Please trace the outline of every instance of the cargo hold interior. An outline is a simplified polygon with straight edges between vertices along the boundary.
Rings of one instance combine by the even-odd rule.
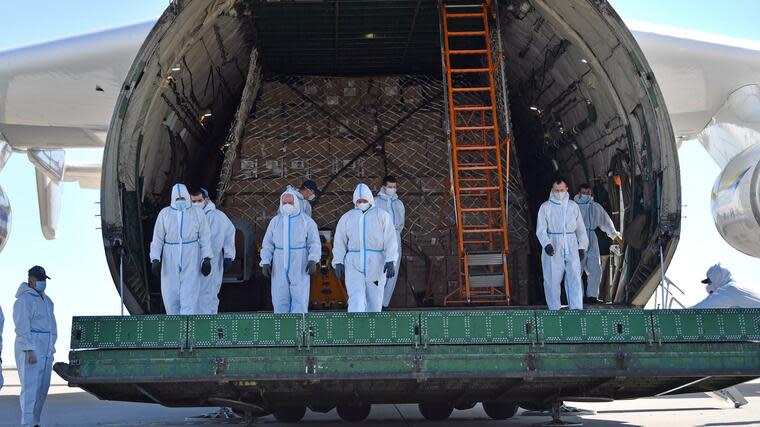
[[[313,204],[313,217],[327,238],[342,214],[352,207],[351,196],[355,185],[363,181],[376,191],[384,175],[396,175],[407,213],[401,269],[391,308],[459,308],[442,303],[457,281],[456,223],[451,188],[445,75],[442,68],[440,18],[437,1],[373,1],[278,2],[243,0],[210,5],[195,0],[170,7],[158,22],[138,54],[118,102],[104,155],[102,219],[106,254],[118,290],[121,256],[114,242],[123,242],[124,300],[131,314],[162,313],[159,279],[151,277],[147,253],[156,216],[169,202],[170,187],[177,182],[209,188],[212,200],[237,224],[238,259],[222,287],[220,311],[270,310],[268,281],[261,276],[257,248],[284,188],[311,178],[324,190]],[[643,306],[658,286],[661,255],[666,266],[675,250],[680,230],[680,183],[675,141],[662,96],[649,66],[623,22],[608,5],[588,0],[501,0],[491,14],[491,41],[497,61],[495,79],[501,134],[510,135],[508,196],[509,278],[513,307],[544,305],[539,245],[535,235],[535,216],[541,203],[547,199],[553,177],[564,176],[574,194],[581,183],[593,184],[595,196],[623,232],[627,243],[623,255],[606,260],[601,298],[620,305]],[[315,309],[342,309],[334,285],[311,284]],[[598,234],[602,255],[611,242],[602,234]],[[326,269],[313,279],[331,281]]]

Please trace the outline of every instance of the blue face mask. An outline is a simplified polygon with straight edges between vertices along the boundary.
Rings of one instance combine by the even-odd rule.
[[[44,292],[46,288],[46,281],[39,281],[39,279],[36,283],[35,288],[38,292]]]
[[[579,198],[579,202],[583,203],[587,203],[590,202],[591,198],[591,195],[582,194]]]
[[[189,208],[189,206],[190,206],[186,200],[176,200],[175,203],[175,207],[180,210],[184,210]]]

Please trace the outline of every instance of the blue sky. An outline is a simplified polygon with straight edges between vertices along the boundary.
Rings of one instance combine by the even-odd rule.
[[[99,228],[99,191],[79,189],[78,184],[64,184],[63,203],[57,241],[45,241],[40,232],[34,171],[24,154],[14,154],[0,174],[0,184],[9,196],[13,210],[13,223],[10,241],[0,256],[0,305],[7,316],[3,336],[6,348],[3,352],[6,365],[12,365],[13,325],[11,314],[15,290],[26,277],[26,270],[35,263],[45,266],[52,278],[47,291],[55,301],[60,333],[57,360],[67,359],[71,315],[119,314],[119,300],[105,262]],[[683,299],[690,305],[703,297],[703,285],[698,283],[707,267],[718,260],[734,268],[737,278],[749,281],[758,276],[760,261],[743,255],[729,247],[715,231],[710,212],[710,190],[720,170],[697,143],[689,142],[679,152],[682,173],[684,214],[681,245],[667,274],[689,294]],[[157,18],[169,2],[162,0],[29,0],[23,1],[0,1],[0,17],[17,25],[0,25],[0,51]],[[609,0],[624,19],[642,21],[738,38],[760,41],[760,26],[756,23],[760,12],[760,0],[734,0],[719,5],[711,0]],[[66,154],[69,160],[90,161],[99,158],[100,152],[91,150],[71,150]]]

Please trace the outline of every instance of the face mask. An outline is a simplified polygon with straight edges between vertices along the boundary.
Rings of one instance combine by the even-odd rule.
[[[188,208],[189,206],[187,201],[185,200],[176,200],[175,203],[175,207],[180,210],[184,210]]]
[[[370,208],[370,204],[368,203],[359,203],[355,206],[358,208],[362,211],[364,212],[368,210]]]
[[[396,194],[397,190],[396,188],[387,188],[386,187],[385,192],[388,196],[393,196]]]
[[[551,197],[556,200],[558,201],[562,201],[564,199],[566,192],[551,191]]]
[[[290,204],[283,204],[280,208],[280,212],[285,215],[289,216],[293,214],[295,210],[295,206]]]
[[[313,194],[309,195],[306,199],[306,200],[311,201],[312,201],[317,197]]]
[[[203,202],[193,202],[193,206],[201,208],[203,208],[205,207],[205,203]]]
[[[46,281],[42,280],[44,281],[38,281],[37,280],[35,289],[39,292],[44,292],[46,288]]]
[[[579,198],[579,202],[583,203],[587,203],[590,202],[591,198],[591,196],[586,194],[581,194]]]

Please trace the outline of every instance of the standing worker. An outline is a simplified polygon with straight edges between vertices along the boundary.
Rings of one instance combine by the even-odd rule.
[[[161,291],[166,313],[170,315],[183,315],[196,314],[201,283],[201,275],[206,276],[210,275],[212,255],[209,226],[202,211],[192,206],[190,196],[184,184],[175,184],[172,188],[171,205],[161,210],[155,223],[153,237],[150,247],[150,256],[153,274],[161,277]]]
[[[542,258],[542,265],[545,296],[549,310],[559,310],[561,305],[561,285],[564,275],[565,283],[565,289],[570,309],[583,309],[583,290],[581,276],[581,262],[585,255],[585,251],[588,246],[588,239],[585,226],[578,205],[570,200],[565,181],[561,178],[557,178],[553,184],[549,199],[541,205],[538,213],[536,234],[543,249]]]
[[[214,257],[211,266],[211,273],[201,279],[200,294],[199,292],[197,314],[218,314],[219,300],[218,296],[222,285],[224,272],[230,268],[236,256],[235,239],[235,226],[223,212],[217,209],[214,203],[210,200],[206,189],[201,188],[193,191],[191,195],[192,203],[204,212],[210,233],[211,251]]]
[[[304,212],[307,216],[312,217],[312,208],[310,202],[314,200],[320,191],[316,183],[311,180],[305,180],[299,189],[289,185],[286,190],[294,193],[298,197],[302,212]]]
[[[294,192],[286,191],[280,197],[279,210],[277,215],[273,217],[268,226],[262,243],[260,264],[264,277],[271,277],[271,286],[272,302],[275,313],[304,313],[308,311],[310,284],[310,275],[316,272],[321,255],[321,243],[316,223],[302,211],[299,205],[300,200]]]
[[[390,303],[396,284],[400,267],[402,248],[401,234],[404,228],[405,222],[405,207],[403,203],[399,198],[397,194],[398,185],[395,177],[391,176],[386,176],[383,180],[383,184],[375,200],[377,207],[387,212],[391,217],[397,237],[398,257],[394,265],[395,269],[393,277],[387,279],[384,290],[383,307],[387,308]]]
[[[623,241],[621,235],[616,229],[612,220],[603,207],[598,203],[593,200],[592,192],[590,186],[584,183],[579,187],[580,191],[574,199],[580,210],[586,229],[589,241],[588,250],[585,257],[581,262],[582,270],[586,272],[587,278],[586,295],[584,302],[588,304],[597,304],[604,303],[598,298],[600,285],[602,278],[601,259],[597,236],[595,231],[598,227],[611,238],[616,245],[622,245]]]
[[[348,312],[381,312],[386,280],[394,276],[396,269],[394,264],[398,258],[398,248],[396,232],[390,214],[374,206],[374,198],[368,186],[362,183],[357,186],[353,194],[354,208],[343,215],[338,222],[335,233],[332,264],[339,279],[345,274],[346,287],[348,292]]]
[[[57,326],[54,314],[54,306],[49,296],[45,294],[47,276],[43,267],[35,266],[28,271],[28,281],[21,284],[17,290],[13,313],[16,334],[15,345],[15,358],[21,386],[20,398],[21,426],[25,427],[38,426],[50,384],[57,332]]]
[[[708,269],[706,277],[701,283],[706,284],[707,297],[691,308],[698,309],[735,308],[760,308],[760,294],[752,289],[742,286],[734,280],[730,271],[719,264],[715,264]],[[718,390],[712,393],[723,399],[729,400],[738,408],[748,403],[740,391],[734,387],[729,387],[725,389]]]

